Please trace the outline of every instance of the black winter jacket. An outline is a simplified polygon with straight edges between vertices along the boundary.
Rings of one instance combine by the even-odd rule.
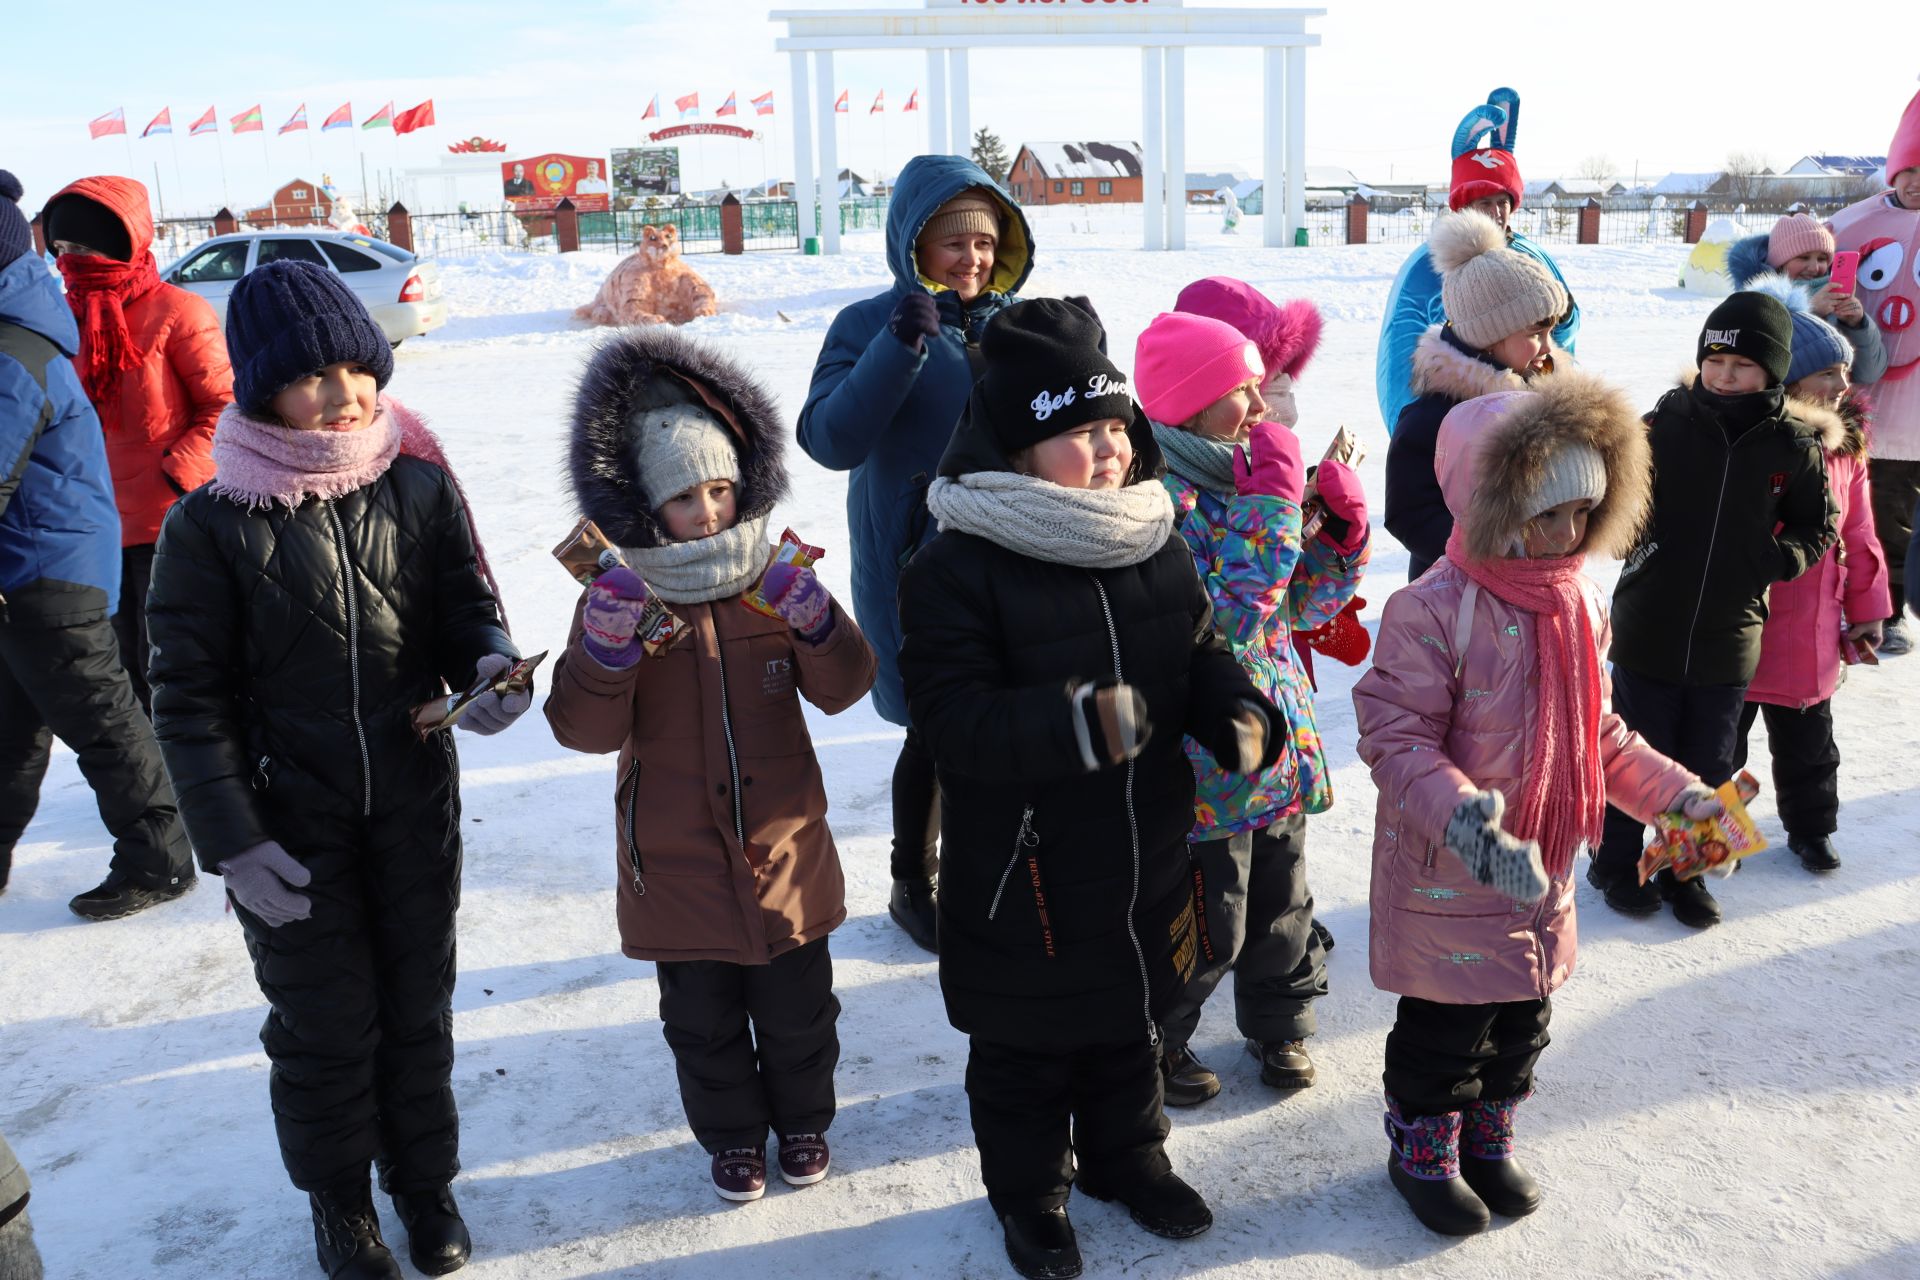
[[[1199,961],[1185,834],[1192,826],[1195,785],[1181,737],[1190,733],[1222,758],[1233,758],[1230,716],[1244,699],[1268,712],[1270,726],[1285,726],[1212,629],[1211,605],[1177,535],[1137,566],[1094,571],[1035,559],[974,535],[947,529],[921,548],[901,577],[901,669],[911,720],[935,760],[941,788],[940,973],[949,1019],[956,1028],[987,1040],[1049,1051],[1156,1038],[1156,1010]],[[1087,772],[1075,736],[1070,688],[1101,678],[1120,678],[1143,694],[1154,733],[1130,765]],[[956,433],[941,474],[1008,468],[979,423],[979,393]],[[1136,476],[1154,476],[1161,463],[1143,414],[1135,411]]]
[[[456,767],[448,733],[422,744],[410,727],[411,710],[449,687],[466,688],[481,656],[518,653],[503,628],[495,599],[478,570],[473,538],[451,477],[432,464],[402,454],[381,477],[339,499],[253,509],[202,487],[181,499],[169,514],[157,544],[148,607],[155,726],[191,840],[204,869],[270,838],[296,854],[316,838],[355,838],[372,849],[391,844],[410,827],[452,810]]]
[[[1770,584],[1795,578],[1822,558],[1837,538],[1838,522],[1818,434],[1790,412],[1780,388],[1757,394],[1749,407],[1759,418],[1742,431],[1701,387],[1691,381],[1665,394],[1648,417],[1654,472],[1650,520],[1621,572],[1613,598],[1611,660],[1622,668],[1653,679],[1689,686],[1745,686],[1758,666]]]

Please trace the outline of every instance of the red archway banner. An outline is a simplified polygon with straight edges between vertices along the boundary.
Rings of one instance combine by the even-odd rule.
[[[698,123],[673,126],[652,132],[647,135],[649,141],[658,141],[689,136],[712,135],[751,140],[758,136],[755,131],[740,126],[712,123]]]

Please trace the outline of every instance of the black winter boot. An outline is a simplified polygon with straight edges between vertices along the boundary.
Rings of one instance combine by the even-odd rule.
[[[1187,1045],[1165,1047],[1160,1063],[1163,1084],[1164,1106],[1185,1107],[1198,1105],[1218,1095],[1222,1088],[1216,1073],[1199,1061]]]
[[[465,1266],[471,1255],[470,1235],[447,1185],[423,1191],[392,1193],[394,1208],[408,1234],[409,1257],[415,1268],[428,1276],[447,1275]]]
[[[1788,834],[1788,848],[1797,855],[1807,871],[1826,872],[1838,869],[1842,863],[1826,835],[1799,836]],[[0,885],[4,878],[0,875]]]
[[[1462,1114],[1460,1169],[1462,1178],[1492,1212],[1511,1218],[1534,1213],[1542,1200],[1537,1182],[1513,1158],[1514,1113],[1532,1093],[1528,1093],[1494,1101],[1479,1100],[1469,1105]]]
[[[145,887],[119,871],[112,871],[100,885],[71,899],[68,906],[77,915],[89,920],[102,921],[126,917],[155,905],[176,899],[192,889],[197,882],[197,876],[190,872],[157,889]]]
[[[1661,897],[1671,903],[1675,919],[1694,929],[1704,929],[1719,924],[1723,918],[1719,905],[1707,888],[1701,876],[1681,881],[1671,870],[1664,870],[1655,875]]]
[[[1631,869],[1622,874],[1611,876],[1602,873],[1597,860],[1589,862],[1587,877],[1590,884],[1601,892],[1606,905],[1620,913],[1635,916],[1644,916],[1658,913],[1661,901],[1661,894],[1656,883],[1650,881],[1644,884],[1638,882],[1637,873]]]
[[[938,954],[935,886],[931,879],[896,879],[893,883],[889,906],[889,915],[917,945],[931,953]]]
[[[1065,1208],[1061,1206],[1041,1211],[1003,1213],[999,1215],[1009,1260],[1020,1275],[1031,1280],[1072,1280],[1082,1274],[1082,1262],[1075,1233]]]
[[[1302,1039],[1265,1043],[1249,1039],[1246,1043],[1247,1051],[1260,1062],[1260,1077],[1263,1083],[1281,1090],[1295,1090],[1311,1087],[1317,1071]]]
[[[1110,1186],[1088,1179],[1083,1171],[1076,1180],[1075,1186],[1086,1195],[1102,1201],[1117,1201],[1125,1205],[1136,1223],[1153,1234],[1170,1239],[1186,1239],[1202,1234],[1213,1225],[1213,1215],[1200,1194],[1170,1171]]]
[[[1398,1103],[1389,1096],[1384,1126],[1391,1146],[1388,1167],[1390,1182],[1407,1202],[1420,1222],[1435,1232],[1455,1237],[1479,1233],[1490,1224],[1488,1207],[1462,1178],[1459,1148],[1462,1114],[1453,1112],[1404,1120]]]
[[[403,1280],[404,1274],[381,1236],[378,1219],[372,1200],[370,1180],[364,1179],[310,1194],[318,1260],[330,1280]]]

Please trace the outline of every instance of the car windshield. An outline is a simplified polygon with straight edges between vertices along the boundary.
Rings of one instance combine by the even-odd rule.
[[[207,246],[191,257],[174,272],[174,282],[180,284],[195,284],[238,280],[245,272],[248,248],[248,242],[239,241]]]

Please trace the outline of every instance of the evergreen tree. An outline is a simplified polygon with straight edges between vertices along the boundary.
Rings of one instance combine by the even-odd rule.
[[[997,182],[1005,183],[1011,162],[999,137],[983,125],[976,130],[973,141],[971,158]]]

